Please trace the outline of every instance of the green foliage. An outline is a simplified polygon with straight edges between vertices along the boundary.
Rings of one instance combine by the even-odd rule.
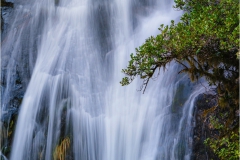
[[[221,160],[227,160],[225,159],[232,160],[238,160],[240,158],[239,147],[239,143],[238,139],[239,137],[239,133],[237,133],[231,132],[230,136],[221,138],[219,139],[209,139],[211,138],[206,139],[204,143],[212,148],[214,152]]]
[[[237,116],[237,115],[233,116],[233,112],[231,107],[231,109],[223,108],[215,106],[215,107],[210,108],[214,110],[209,109],[203,112],[203,115],[205,119],[204,121],[208,124],[208,128],[210,129],[212,134],[204,141],[205,144],[210,147],[211,150],[222,160],[228,159],[232,160],[236,160],[240,158],[239,145],[239,120]],[[238,109],[235,113],[235,114],[239,111]]]
[[[237,0],[220,0],[222,1],[214,0],[175,0],[176,4],[176,8],[187,11],[182,16],[180,22],[176,24],[171,20],[171,25],[167,26],[161,25],[159,29],[161,33],[155,37],[151,36],[143,45],[136,49],[136,55],[131,54],[131,59],[127,68],[122,70],[127,76],[120,83],[123,85],[128,85],[137,76],[138,76],[148,82],[157,68],[161,67],[165,67],[166,64],[173,60],[175,60],[182,64],[183,60],[188,60],[189,66],[183,65],[187,68],[184,70],[192,73],[192,79],[196,79],[196,72],[201,75],[207,76],[207,78],[212,78],[214,84],[216,81],[209,71],[212,68],[216,69],[216,72],[222,72],[225,70],[229,71],[232,65],[237,66],[238,62],[236,56],[238,49],[239,39],[239,35],[238,31],[239,27],[239,21],[238,10],[239,4]],[[219,67],[220,60],[226,60],[226,66]],[[197,67],[194,67],[197,63],[201,64]],[[221,70],[217,68],[221,67]],[[143,84],[147,86],[147,83]]]
[[[224,127],[219,121],[219,119],[212,116],[210,116],[210,124],[211,124],[213,128],[218,129],[222,129]]]
[[[239,48],[239,0],[175,0],[175,4],[174,8],[185,11],[181,18],[180,22],[176,24],[172,20],[170,25],[161,25],[159,29],[160,33],[156,37],[150,36],[143,45],[136,49],[136,54],[131,54],[131,59],[127,67],[121,71],[126,75],[120,83],[124,86],[129,84],[137,77],[143,78],[143,85],[144,91],[149,81],[153,75],[160,67],[164,67],[173,60],[180,64],[185,68],[178,72],[180,73],[184,72],[188,74],[193,81],[200,77],[204,77],[208,80],[209,84],[217,87],[217,94],[218,104],[214,110],[210,110],[205,113],[212,112],[217,108],[221,115],[227,115],[222,118],[215,115],[209,121],[215,129],[219,131],[220,135],[216,140],[210,139],[206,141],[221,159],[229,158],[228,159],[239,157],[238,144],[239,140],[236,137],[235,131],[239,124],[239,117],[235,115],[239,105],[239,57],[240,53]],[[216,148],[219,144],[220,148]]]

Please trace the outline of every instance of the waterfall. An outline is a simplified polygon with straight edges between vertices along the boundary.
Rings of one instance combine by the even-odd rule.
[[[161,69],[154,80],[149,83],[143,95],[139,90],[143,81],[136,79],[130,86],[122,87],[119,83],[122,77],[121,70],[126,67],[131,53],[148,37],[160,33],[157,29],[161,23],[168,24],[172,19],[177,20],[182,13],[172,10],[173,2],[166,0],[66,0],[44,0],[40,1],[20,0],[15,0],[15,6],[12,16],[11,26],[2,42],[2,55],[10,57],[8,62],[3,62],[6,70],[6,86],[2,95],[2,113],[8,110],[9,97],[14,93],[15,81],[12,75],[18,71],[21,75],[26,74],[30,79],[22,80],[27,87],[21,105],[14,136],[10,160],[49,160],[53,159],[82,160],[184,160],[190,159],[192,142],[191,138],[193,125],[192,121],[195,97],[204,92],[204,88],[197,83],[191,83],[186,75],[177,75],[181,68],[174,62],[168,65],[165,71]],[[27,66],[22,66],[24,60]]]

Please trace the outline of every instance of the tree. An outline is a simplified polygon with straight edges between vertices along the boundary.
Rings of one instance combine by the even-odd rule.
[[[239,9],[239,4],[238,0],[176,0],[174,8],[185,11],[181,18],[180,22],[176,24],[172,20],[170,25],[165,26],[162,24],[159,29],[161,33],[154,37],[152,36],[146,40],[143,45],[136,49],[136,54],[132,54],[127,68],[122,70],[126,75],[120,83],[124,86],[129,84],[137,77],[143,78],[143,92],[144,92],[149,81],[155,72],[159,71],[159,68],[164,67],[173,60],[180,64],[185,68],[178,73],[187,72],[189,75],[192,81],[204,76],[208,80],[209,84],[217,87],[217,92],[218,106],[222,112],[227,112],[228,116],[223,119],[224,126],[221,131],[220,139],[229,135],[233,131],[238,134],[239,130],[239,120],[236,120],[236,111],[238,111],[239,103],[239,30],[239,17],[238,13]],[[238,123],[234,125],[235,120]]]

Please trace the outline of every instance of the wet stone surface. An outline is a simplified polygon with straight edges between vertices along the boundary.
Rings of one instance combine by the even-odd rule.
[[[203,93],[205,94],[200,94],[197,98],[195,104],[195,109],[194,113],[195,117],[195,120],[193,120],[193,124],[195,125],[193,132],[193,147],[191,160],[205,160],[209,159],[215,160],[219,160],[216,155],[213,154],[213,153],[208,146],[205,145],[204,142],[206,139],[211,137],[212,138],[213,136],[219,134],[214,132],[217,132],[213,130],[208,126],[210,126],[209,124],[210,122],[203,116],[203,112],[217,105],[217,101],[215,96],[213,94],[207,93]]]
[[[14,5],[13,4],[12,2],[6,2],[5,0],[1,0],[1,35],[2,33],[1,37],[3,40],[3,36],[4,37],[7,30],[10,27],[9,22],[9,17],[11,13],[13,10]]]
[[[21,71],[15,68],[10,68],[8,65],[11,60],[11,53],[7,52],[8,53],[2,52],[1,57],[1,92],[1,100],[2,98],[1,105],[2,109],[0,125],[1,129],[0,131],[1,141],[1,153],[0,159],[4,160],[10,156],[11,149],[11,145],[13,140],[13,135],[15,128],[18,114],[21,103],[26,89],[26,85],[23,84],[23,77],[24,73],[19,73],[23,71]],[[10,27],[11,15],[13,13],[14,7],[13,1],[9,1],[1,0],[1,43],[3,44],[6,37],[7,32]],[[8,92],[5,91],[8,90]]]

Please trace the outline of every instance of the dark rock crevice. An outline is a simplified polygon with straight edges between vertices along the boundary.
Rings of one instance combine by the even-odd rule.
[[[6,2],[5,0],[1,0],[1,6],[4,7],[9,7],[13,8],[13,3],[11,2]]]
[[[213,110],[216,105],[217,105],[217,101],[216,96],[210,93],[203,93],[205,94],[200,94],[197,98],[195,104],[195,109],[194,113],[195,117],[194,122],[195,126],[193,130],[193,146],[192,155],[191,159],[194,160],[219,160],[219,159],[204,142],[207,138],[213,138],[216,136],[218,136],[218,132],[212,128],[210,123],[209,118],[204,116],[204,111],[211,109]]]

